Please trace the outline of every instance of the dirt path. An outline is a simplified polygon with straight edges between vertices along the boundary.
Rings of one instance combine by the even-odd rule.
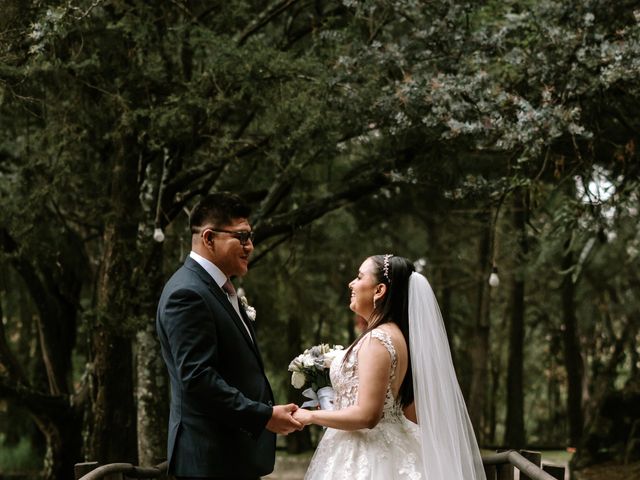
[[[311,455],[302,454],[300,455],[285,455],[279,454],[276,458],[276,463],[274,471],[272,474],[262,478],[265,480],[303,480],[304,475],[311,457]]]

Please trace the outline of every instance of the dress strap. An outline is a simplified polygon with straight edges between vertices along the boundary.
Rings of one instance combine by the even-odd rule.
[[[395,379],[395,376],[397,364],[397,353],[394,346],[392,341],[390,335],[382,329],[376,328],[370,332],[372,338],[375,338],[381,342],[385,347],[389,353],[391,360],[391,380]]]

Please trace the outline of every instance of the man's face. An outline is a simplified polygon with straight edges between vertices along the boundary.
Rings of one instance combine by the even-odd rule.
[[[202,234],[208,249],[211,254],[213,263],[224,273],[229,277],[238,276],[244,276],[248,270],[249,257],[253,250],[253,244],[251,240],[247,239],[244,246],[238,237],[233,234],[237,232],[251,232],[251,227],[247,219],[243,218],[233,220],[230,224],[212,229],[204,228]],[[220,232],[224,230],[228,232]]]

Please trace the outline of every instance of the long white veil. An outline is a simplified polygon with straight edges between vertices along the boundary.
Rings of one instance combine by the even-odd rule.
[[[435,295],[427,279],[421,274],[413,272],[409,280],[409,326],[410,348],[416,411],[420,434],[423,459],[427,480],[486,480],[479,449],[454,369],[445,328]]]

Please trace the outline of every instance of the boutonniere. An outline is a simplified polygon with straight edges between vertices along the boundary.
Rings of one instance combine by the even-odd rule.
[[[256,309],[249,304],[245,295],[244,289],[240,288],[238,291],[238,297],[242,306],[246,312],[247,316],[251,321],[255,321],[256,317]]]

